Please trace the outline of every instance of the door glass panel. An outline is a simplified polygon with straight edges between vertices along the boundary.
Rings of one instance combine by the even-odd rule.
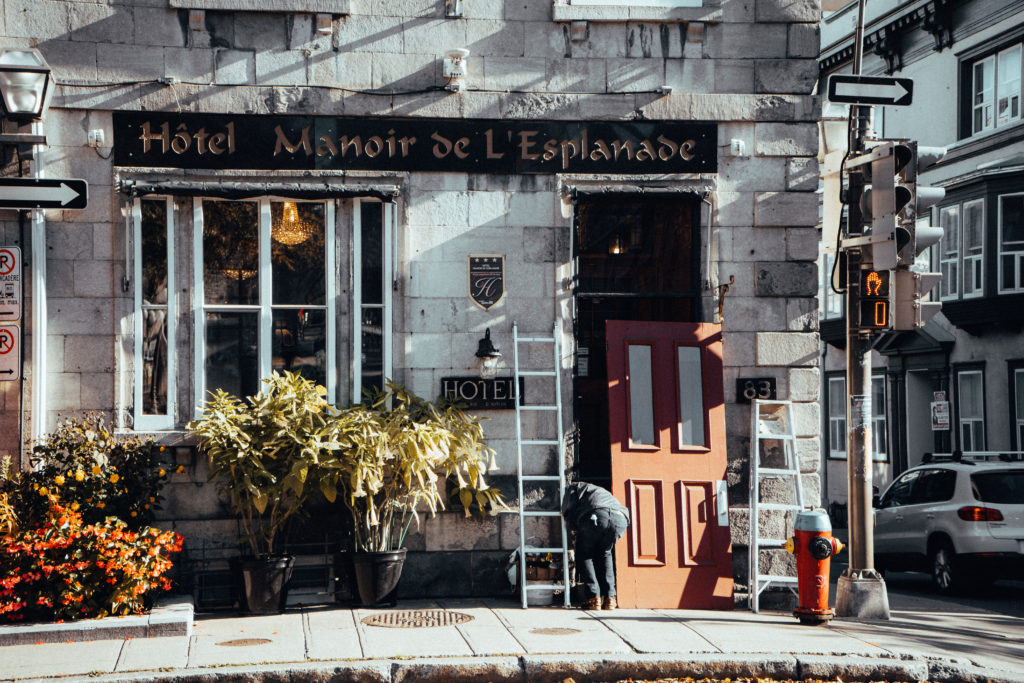
[[[206,316],[206,343],[204,365],[206,371],[205,388],[210,392],[221,389],[238,397],[248,396],[257,393],[259,386],[258,326],[259,318],[258,313],[208,312]]]
[[[383,354],[383,308],[363,308],[362,313],[362,321],[361,368],[362,376],[361,385],[364,392],[374,388],[384,391]]]
[[[383,304],[383,204],[375,202],[366,202],[361,205],[361,295],[363,304]]]
[[[204,299],[207,304],[259,304],[258,285],[259,251],[258,202],[242,202],[205,200],[203,204],[203,253]]]
[[[688,445],[706,446],[704,422],[703,388],[702,379],[701,352],[700,347],[680,346],[677,350],[679,405],[679,445]]]
[[[273,304],[322,305],[325,300],[324,203],[271,202],[271,235]]]
[[[320,385],[326,385],[326,338],[325,311],[321,309],[306,310],[302,309],[275,309],[273,313],[272,358],[272,368],[279,372],[286,371],[296,372]]]
[[[652,363],[651,346],[630,344],[628,348],[628,385],[630,405],[630,440],[633,445],[655,445]]]

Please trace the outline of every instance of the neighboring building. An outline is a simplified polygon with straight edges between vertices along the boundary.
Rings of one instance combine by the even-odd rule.
[[[943,302],[942,312],[918,331],[884,334],[872,352],[875,467],[875,485],[882,490],[895,475],[921,462],[924,453],[962,451],[1021,451],[1024,447],[1024,251],[1024,121],[1021,117],[1022,44],[1024,40],[1024,3],[992,0],[925,0],[909,2],[868,1],[863,75],[888,75],[914,79],[913,104],[905,107],[876,107],[874,128],[878,138],[916,140],[922,145],[947,147],[945,158],[921,175],[921,183],[945,188],[945,198],[931,210],[931,224],[943,227],[943,238],[920,263],[944,277],[932,294]],[[830,259],[822,270],[821,334],[825,343],[823,399],[826,496],[829,502],[846,503],[845,342],[842,300],[827,287]],[[853,3],[822,18],[821,84],[832,73],[850,73],[857,6]]]
[[[89,180],[89,205],[82,211],[50,211],[20,232],[15,212],[3,213],[2,244],[46,251],[46,264],[28,264],[25,280],[38,283],[25,305],[24,404],[16,382],[1,385],[0,453],[18,453],[18,428],[38,437],[53,428],[58,415],[100,409],[122,430],[154,434],[187,468],[170,483],[164,520],[186,536],[185,562],[203,604],[213,604],[237,533],[183,428],[207,393],[217,387],[249,395],[272,370],[295,369],[327,386],[332,401],[346,405],[390,377],[426,398],[440,395],[444,378],[476,375],[478,343],[487,330],[504,355],[497,375],[512,374],[512,322],[529,335],[561,329],[564,429],[576,475],[610,487],[633,510],[634,530],[624,542],[620,577],[649,588],[634,599],[646,606],[664,598],[685,606],[732,606],[734,581],[746,582],[746,506],[750,416],[737,380],[752,377],[796,404],[796,429],[808,501],[819,501],[819,345],[816,308],[817,110],[814,100],[820,13],[814,0],[488,0],[465,2],[434,0],[130,0],[97,4],[52,0],[6,0],[0,48],[40,48],[58,84],[43,126],[49,142],[21,171]],[[504,563],[519,541],[515,515],[480,521],[444,512],[411,535],[402,592],[408,596],[497,595],[506,591]],[[514,500],[516,433],[513,410],[479,410],[498,459],[497,480]],[[615,470],[609,423],[633,440],[622,452],[667,455],[653,471]],[[330,524],[318,524],[305,538],[307,554],[325,553],[342,541]],[[560,465],[553,450],[529,457],[531,472],[554,472]],[[605,337],[605,321],[644,321],[644,329]],[[628,366],[630,394],[608,402],[608,385],[624,386]],[[501,292],[472,284],[472,274],[490,275]],[[527,498],[552,500],[558,493],[531,486]],[[605,347],[627,350],[608,367]],[[550,542],[554,526],[531,530]]]

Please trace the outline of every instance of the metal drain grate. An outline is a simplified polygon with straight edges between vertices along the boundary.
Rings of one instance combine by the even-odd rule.
[[[264,638],[244,638],[240,639],[219,642],[215,645],[230,647],[245,647],[269,644],[273,642],[272,640]]]
[[[543,635],[549,635],[553,636],[562,635],[570,635],[582,632],[581,631],[573,628],[559,627],[546,627],[544,628],[535,628],[530,630],[530,634]]]
[[[384,612],[366,617],[361,620],[365,625],[392,628],[415,628],[451,626],[472,621],[475,617],[462,613],[438,609],[436,610],[402,610],[390,612]]]

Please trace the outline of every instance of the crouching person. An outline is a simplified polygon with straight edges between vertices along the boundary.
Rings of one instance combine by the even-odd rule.
[[[616,542],[625,532],[629,522],[628,511],[609,491],[589,483],[576,482],[567,486],[561,505],[561,512],[568,530],[575,533],[575,555],[584,585],[584,609],[613,609],[617,608],[615,570],[613,558],[613,549]]]

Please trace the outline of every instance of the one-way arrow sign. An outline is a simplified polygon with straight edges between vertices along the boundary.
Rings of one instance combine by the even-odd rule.
[[[77,179],[0,178],[0,209],[85,209],[88,201],[88,185],[85,180]]]
[[[912,102],[913,80],[908,78],[871,77],[835,74],[830,76],[827,99],[832,102],[860,105],[884,105],[905,106]]]

